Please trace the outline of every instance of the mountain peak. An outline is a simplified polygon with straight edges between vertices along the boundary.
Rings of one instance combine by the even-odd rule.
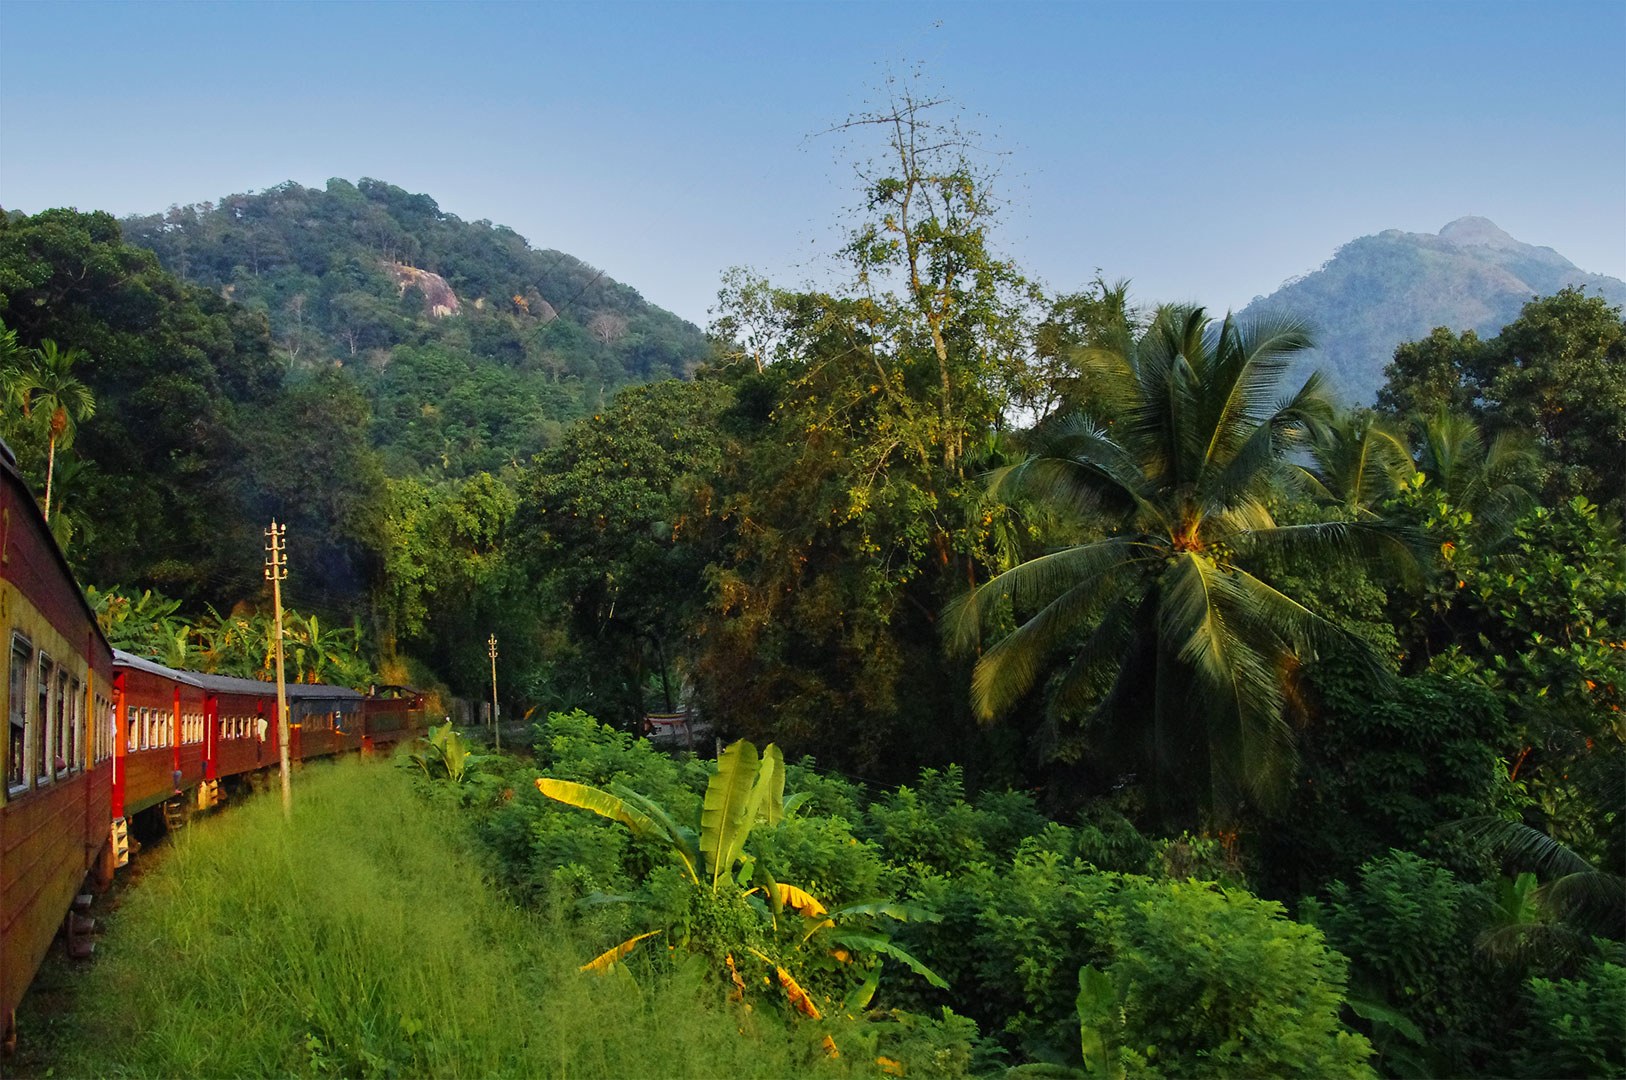
[[[1319,330],[1315,354],[1304,357],[1302,366],[1322,368],[1337,391],[1352,404],[1370,404],[1384,383],[1384,370],[1399,343],[1425,338],[1435,326],[1492,336],[1513,321],[1531,298],[1576,285],[1614,305],[1626,302],[1626,282],[1582,271],[1553,249],[1520,242],[1484,217],[1466,216],[1446,224],[1437,235],[1391,230],[1345,243],[1319,270],[1290,280],[1269,297],[1257,298],[1241,314],[1281,313],[1309,319]]]
[[[1525,246],[1486,218],[1477,216],[1464,216],[1445,225],[1438,233],[1440,238],[1457,247],[1486,247],[1502,249],[1518,248]]]

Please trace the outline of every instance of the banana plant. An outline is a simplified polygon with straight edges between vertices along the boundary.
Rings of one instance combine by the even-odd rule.
[[[436,768],[443,770],[446,777],[452,784],[459,784],[463,781],[472,756],[465,738],[453,729],[452,722],[448,720],[432,730],[427,737],[419,737],[409,748],[409,758],[431,779],[436,775]]]
[[[704,798],[699,830],[677,824],[662,807],[640,794],[615,784],[610,792],[573,782],[540,777],[535,782],[542,795],[624,824],[637,836],[665,847],[691,881],[715,895],[723,885],[735,885],[734,865],[741,860],[746,839],[759,820],[771,826],[781,821],[784,811],[784,763],[781,751],[771,743],[760,757],[754,745],[742,739],[728,747],[719,759],[717,772],[710,778]]]
[[[753,744],[742,739],[725,749],[704,794],[698,830],[675,821],[667,811],[643,795],[616,784],[608,791],[569,781],[540,777],[534,782],[544,796],[623,824],[637,837],[664,847],[691,885],[714,901],[745,903],[758,912],[777,942],[778,959],[742,939],[723,959],[736,988],[744,989],[735,966],[735,955],[753,954],[775,973],[790,1005],[806,1016],[811,1001],[790,969],[829,969],[853,963],[857,953],[896,958],[938,988],[947,986],[936,974],[891,941],[880,920],[936,920],[936,914],[910,905],[886,902],[857,904],[831,911],[806,889],[775,881],[745,846],[757,825],[775,826],[806,797],[784,795],[785,769],[782,752],[772,743],[759,755]],[[867,965],[867,977],[847,1002],[850,1008],[864,1008],[875,991],[881,969],[878,958]],[[646,933],[616,946],[582,969],[600,971],[629,954]]]

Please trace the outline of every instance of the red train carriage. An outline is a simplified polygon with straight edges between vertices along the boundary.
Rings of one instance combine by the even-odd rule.
[[[5,445],[0,443],[0,680],[6,702],[4,783],[0,785],[0,1027],[9,1035],[14,1011],[90,870],[99,864],[102,873],[111,874],[110,822],[113,766],[112,652]]]
[[[5,694],[4,781],[0,785],[0,1035],[10,1039],[15,1009],[91,870],[102,883],[129,858],[128,819],[143,811],[211,805],[220,799],[222,781],[272,767],[278,762],[276,693],[271,683],[177,670],[110,648],[4,443],[0,441],[0,687]],[[422,698],[394,687],[387,698],[334,686],[295,684],[288,687],[292,757],[303,759],[392,744],[422,729]]]
[[[123,836],[127,818],[161,804],[211,806],[221,799],[223,780],[277,765],[279,757],[276,692],[273,683],[170,668],[121,650],[115,654],[115,697],[118,722],[112,804],[115,835]],[[290,758],[301,760],[372,748],[376,743],[370,728],[377,726],[377,745],[389,745],[421,728],[421,698],[414,696],[380,699],[340,686],[297,683],[286,686],[290,725]]]

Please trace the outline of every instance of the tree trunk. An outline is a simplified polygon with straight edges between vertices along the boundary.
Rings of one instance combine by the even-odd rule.
[[[56,437],[54,433],[49,438],[47,485],[45,496],[44,519],[48,524],[50,515],[52,491],[52,484],[54,476],[54,448]]]

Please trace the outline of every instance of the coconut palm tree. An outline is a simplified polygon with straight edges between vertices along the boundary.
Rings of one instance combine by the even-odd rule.
[[[984,628],[999,621],[1015,627],[981,653],[973,673],[972,706],[985,723],[1008,712],[1065,658],[1067,662],[1049,679],[1051,709],[1074,714],[1087,711],[1105,726],[1104,744],[1126,752],[1136,769],[1150,768],[1151,792],[1167,816],[1189,819],[1205,806],[1225,818],[1246,798],[1267,801],[1281,794],[1294,762],[1293,733],[1283,707],[1290,673],[1319,650],[1363,648],[1334,626],[1248,570],[1254,556],[1276,549],[1331,560],[1385,553],[1400,563],[1410,557],[1406,547],[1379,529],[1357,521],[1278,526],[1265,503],[1277,489],[1286,454],[1333,415],[1317,375],[1281,401],[1272,396],[1293,357],[1312,343],[1302,324],[1279,320],[1213,323],[1199,306],[1161,309],[1143,335],[1089,350],[1081,359],[1099,396],[1090,417],[1075,417],[1038,436],[1036,451],[1023,463],[990,475],[995,492],[1024,492],[1095,522],[1095,536],[1006,570],[956,601],[948,622],[954,645],[977,648]]]
[[[94,395],[86,385],[72,374],[72,367],[85,355],[78,349],[59,350],[54,340],[45,339],[22,369],[18,378],[16,391],[22,399],[24,415],[31,415],[42,408],[48,418],[49,446],[44,518],[49,521],[50,516],[55,452],[59,443],[65,447],[71,445],[77,423],[90,417],[95,411]]]
[[[1342,507],[1357,520],[1378,520],[1381,504],[1395,494],[1415,469],[1404,437],[1369,410],[1347,413],[1313,430],[1308,449],[1312,463],[1296,467],[1314,496]]]
[[[1467,415],[1444,410],[1414,423],[1417,447],[1415,466],[1456,508],[1471,511],[1495,526],[1505,526],[1534,504],[1534,499],[1518,480],[1533,476],[1539,459],[1528,438],[1517,432],[1503,432],[1487,443],[1478,425]]]

